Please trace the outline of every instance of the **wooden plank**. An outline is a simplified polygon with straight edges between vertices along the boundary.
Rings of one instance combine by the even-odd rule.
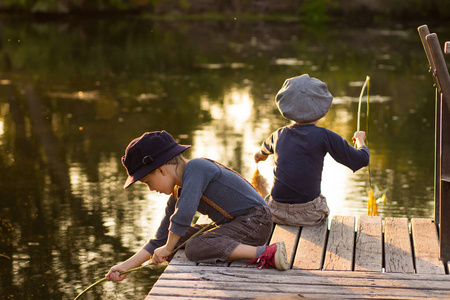
[[[231,261],[229,266],[232,267],[250,268],[257,268],[257,264],[248,264],[246,263],[250,260],[234,260],[236,261]]]
[[[188,259],[185,254],[185,250],[183,249],[181,249],[177,251],[174,256],[170,262],[170,265],[184,265],[195,266],[198,264]]]
[[[301,233],[293,265],[293,268],[306,269],[313,269],[318,270],[322,268],[326,242],[328,228],[327,230],[328,223],[326,219],[325,221],[318,225],[312,226],[306,226],[302,227]]]
[[[399,282],[402,281],[403,286],[415,287],[444,288],[450,290],[450,275],[428,274],[390,273],[364,271],[358,272],[311,270],[293,269],[285,271],[280,271],[273,268],[261,269],[251,268],[247,269],[243,268],[204,266],[200,266],[193,268],[190,266],[174,266],[170,265],[165,269],[165,274],[170,274],[167,276],[175,276],[175,279],[190,279],[192,280],[200,278],[203,280],[212,281],[219,279],[214,276],[222,276],[222,280],[229,281],[240,281],[244,280],[266,282],[270,279],[275,282],[285,282],[291,277],[294,282],[306,280],[305,283],[317,282],[319,280],[324,283],[338,282],[341,280],[352,282],[357,285],[360,280],[367,280],[366,284],[370,284],[374,280],[382,280]],[[435,282],[438,286],[430,285],[425,281]],[[311,282],[305,277],[311,277]]]
[[[386,218],[385,221],[384,235],[385,239],[385,264],[386,272],[392,272],[413,273],[415,272],[414,268],[411,244],[408,226],[408,218]]]
[[[189,266],[175,266],[169,265],[165,272],[165,280],[190,280],[223,281],[230,282],[237,281],[242,282],[265,283],[269,282],[278,283],[285,283],[289,284],[301,282],[308,284],[324,284],[337,285],[341,284],[358,285],[375,285],[384,286],[418,288],[441,289],[450,291],[450,275],[422,274],[392,273],[386,273],[366,271],[357,272],[337,271],[305,270],[295,269],[284,271],[280,271],[271,268],[267,269],[249,269],[228,267],[200,266],[193,268]]]
[[[407,218],[385,218],[385,262],[386,272],[391,272],[414,273],[413,256]]]
[[[408,226],[408,218],[386,218],[384,221],[384,247],[386,271],[387,272],[415,273],[414,267],[410,236]]]
[[[206,282],[176,281],[174,282],[170,281],[164,286],[167,292],[156,290],[145,299],[150,300],[159,297],[177,296],[183,299],[196,299],[198,296],[213,299],[253,299],[257,298],[270,299],[274,299],[274,297],[297,297],[294,299],[307,298],[315,298],[319,295],[323,295],[325,299],[334,298],[346,299],[351,298],[381,298],[386,299],[390,298],[405,299],[448,298],[450,294],[448,291],[424,289],[392,288],[373,286],[351,286],[353,285],[341,286],[317,285],[311,284],[307,285],[300,283],[294,284],[281,284],[265,283],[258,286],[250,285],[244,282],[232,282],[234,283],[216,281],[212,282]]]
[[[351,216],[333,216],[331,223],[330,228],[323,269],[326,270],[344,270],[351,271],[353,262],[354,239],[355,233],[354,227],[355,225],[355,218]]]
[[[271,297],[289,297],[295,295],[299,297],[316,297],[320,296],[324,298],[336,297],[345,298],[363,298],[367,297],[388,298],[442,298],[450,296],[450,275],[409,274],[370,272],[320,271],[290,270],[283,272],[272,269],[254,269],[211,267],[175,267],[169,266],[155,285],[147,299],[158,299],[158,297],[182,297],[188,295],[193,298],[202,297],[235,299],[264,297],[274,299]]]
[[[297,247],[298,239],[300,231],[300,227],[296,226],[280,225],[276,223],[272,237],[269,244],[272,244],[277,242],[284,241],[286,248],[287,258],[291,268],[294,258],[295,252]]]
[[[202,266],[218,266],[225,267],[229,266],[230,262],[226,261],[226,262],[209,263],[200,263],[197,265]]]
[[[299,279],[307,279],[306,275],[305,277],[297,278],[293,283],[275,283],[271,281],[266,283],[258,282],[237,281],[205,280],[194,281],[181,279],[177,280],[173,279],[160,281],[151,294],[164,294],[169,295],[173,293],[172,288],[182,288],[185,290],[186,295],[193,295],[186,292],[192,289],[204,289],[205,293],[199,294],[202,296],[218,292],[231,291],[250,292],[245,295],[239,295],[239,297],[244,297],[251,299],[256,293],[267,292],[278,292],[282,295],[295,293],[295,294],[307,292],[311,294],[318,293],[326,293],[334,295],[350,294],[357,290],[360,296],[365,294],[374,296],[374,290],[378,290],[375,295],[381,295],[414,296],[424,298],[427,296],[433,296],[433,293],[449,296],[450,290],[443,287],[430,289],[424,286],[427,281],[420,283],[420,287],[406,286],[402,286],[402,282],[393,282],[395,285],[388,288],[389,284],[389,280],[383,280],[382,285],[373,282],[371,283],[367,281],[362,284],[354,285],[350,282],[341,280],[339,284],[328,284],[311,280],[307,284]],[[169,288],[169,292],[161,291],[163,288]]]
[[[414,218],[411,220],[415,262],[417,273],[438,274],[445,274],[445,270],[443,262],[439,258],[439,243],[436,226],[433,220],[431,219]]]
[[[382,271],[382,259],[383,255],[382,242],[382,222],[381,217],[375,216],[360,216],[358,223],[355,247],[355,262],[354,271]]]

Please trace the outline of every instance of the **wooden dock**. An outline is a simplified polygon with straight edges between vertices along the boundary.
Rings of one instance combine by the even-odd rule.
[[[432,219],[412,219],[409,223],[407,218],[387,218],[362,216],[358,218],[347,216],[334,216],[329,222],[310,227],[297,227],[276,225],[269,243],[284,241],[291,266],[289,270],[283,272],[275,269],[256,269],[256,265],[247,266],[246,262],[240,261],[218,265],[199,265],[186,259],[183,250],[179,251],[149,293],[146,300],[155,299],[271,299],[334,298],[348,299],[353,298],[410,299],[437,298],[450,298],[450,283],[449,266],[439,260],[439,243],[437,229]]]

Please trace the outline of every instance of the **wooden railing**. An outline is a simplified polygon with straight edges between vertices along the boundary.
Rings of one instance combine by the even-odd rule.
[[[436,107],[435,172],[435,220],[439,235],[440,259],[445,262],[450,261],[450,78],[449,73],[439,41],[436,33],[430,33],[427,25],[421,25],[418,30],[430,67],[430,72],[433,78],[436,91]],[[444,54],[450,54],[450,42],[446,41],[444,48]]]

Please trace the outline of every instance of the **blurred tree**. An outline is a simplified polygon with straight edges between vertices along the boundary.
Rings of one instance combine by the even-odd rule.
[[[316,0],[282,1],[258,0],[223,0],[219,1],[211,0],[196,1],[192,0],[74,0],[3,0],[0,4],[0,10],[11,10],[38,13],[85,13],[100,12],[104,13],[113,12],[131,12],[164,15],[177,15],[181,16],[191,14],[230,14],[268,16],[292,15],[317,22],[328,18],[330,14],[336,17],[345,17],[349,15],[359,16],[363,14],[365,18],[396,17],[423,17],[431,14],[443,18],[450,16],[450,4],[448,0],[436,0],[432,1],[426,0],[373,0],[369,2],[364,0]]]

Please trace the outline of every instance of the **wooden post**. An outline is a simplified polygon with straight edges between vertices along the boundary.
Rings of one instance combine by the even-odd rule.
[[[437,109],[437,118],[436,159],[436,186],[437,190],[436,195],[438,196],[435,200],[438,206],[439,214],[437,220],[439,235],[440,259],[445,262],[450,261],[450,218],[447,217],[450,213],[450,76],[437,35],[434,33],[425,35],[425,43],[422,38],[422,41],[430,63],[432,75],[436,85],[438,98]],[[419,34],[424,33],[428,30],[423,26],[419,27]],[[448,41],[445,45],[445,53],[448,53],[450,45]]]
[[[438,81],[436,77],[435,78],[436,70],[431,55],[430,49],[426,40],[426,36],[430,34],[429,30],[427,25],[423,25],[418,28],[419,34],[427,57],[430,67],[429,71],[433,77],[436,88],[435,118],[435,143],[434,166],[435,173],[434,176],[434,182],[435,186],[434,190],[435,208],[435,222],[438,227],[440,223],[440,205],[439,201],[440,197],[439,193],[440,191],[439,183],[440,169],[440,133],[439,135],[440,127],[440,100],[437,96],[437,91]]]

